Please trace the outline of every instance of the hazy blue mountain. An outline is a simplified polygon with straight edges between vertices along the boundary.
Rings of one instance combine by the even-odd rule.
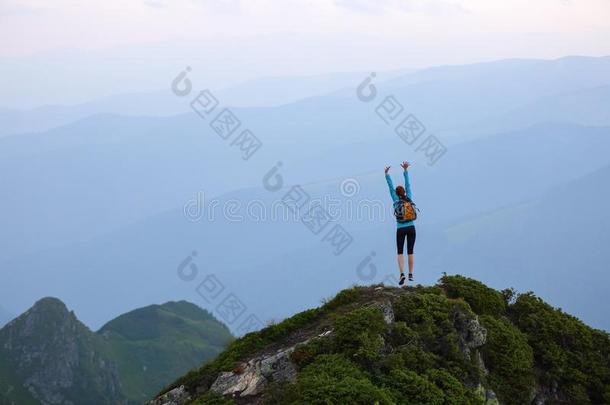
[[[170,90],[169,81],[167,90],[112,95],[81,104],[71,105],[47,105],[25,110],[21,109],[0,108],[0,137],[8,135],[30,132],[39,132],[71,123],[93,115],[108,114],[127,116],[148,116],[157,117],[174,115],[190,111],[189,100],[175,96]],[[269,77],[251,80],[224,88],[212,87],[212,91],[223,105],[235,107],[248,107],[252,108],[271,107],[294,102],[308,97],[319,96],[345,88],[353,88],[366,73],[360,72],[348,72],[323,75],[305,76]],[[387,79],[407,73],[406,69],[384,72],[384,77]],[[211,83],[202,83],[195,81],[195,85],[199,84],[202,88],[194,88],[198,90],[210,87]]]
[[[1,203],[3,225],[0,238],[7,248],[2,254],[12,251],[29,251],[88,238],[158,212],[181,205],[195,192],[204,188],[214,191],[244,186],[259,179],[260,175],[243,173],[243,164],[239,153],[205,131],[204,122],[191,115],[171,119],[98,116],[41,135],[14,136],[0,139],[0,168],[6,175],[0,181],[4,189],[10,190]],[[241,170],[240,181],[229,182],[214,171],[219,163],[233,161],[230,169],[234,174]],[[10,237],[7,229],[12,229]]]
[[[10,247],[4,251],[15,254],[56,246],[94,236],[182,204],[202,189],[211,195],[259,184],[262,177],[277,161],[285,161],[284,171],[297,182],[357,173],[379,167],[378,156],[389,156],[390,150],[417,157],[413,147],[408,147],[377,117],[372,109],[354,98],[348,102],[331,104],[293,104],[271,109],[236,109],[244,128],[250,128],[265,143],[260,152],[248,162],[242,161],[240,150],[221,139],[209,128],[208,123],[193,113],[163,118],[96,116],[44,133],[6,137],[0,140],[0,168],[7,175],[0,180],[0,185],[12,191],[2,203],[5,226],[0,237]],[[360,160],[348,154],[362,143],[378,143],[378,149],[361,148],[366,156]],[[471,155],[455,163],[470,164],[475,156]],[[595,146],[592,153],[601,153]],[[583,164],[590,167],[589,158]],[[217,175],[220,167],[224,175]]]
[[[218,97],[226,104],[237,107],[272,107],[295,102],[299,100],[311,97],[320,96],[346,88],[351,89],[361,81],[369,72],[342,72],[329,74],[294,77],[266,77],[247,81],[234,86],[226,87],[218,90]],[[416,71],[412,69],[401,69],[399,70],[378,72],[384,76],[384,81]]]
[[[589,322],[610,331],[610,321],[604,312],[595,309],[610,304],[606,287],[609,280],[606,271],[610,255],[607,248],[610,238],[607,231],[610,227],[610,214],[607,209],[610,204],[610,165],[580,178],[567,182],[550,190],[538,199],[459,221],[446,227],[443,232],[446,243],[439,251],[438,260],[434,269],[450,266],[461,271],[468,269],[473,276],[488,280],[496,285],[508,282],[521,289],[530,288],[539,290],[542,297],[554,297],[562,307],[580,314]]]
[[[197,221],[188,221],[181,206],[105,235],[71,244],[62,248],[17,256],[3,262],[2,267],[8,269],[0,293],[18,309],[45,292],[65,297],[79,307],[79,312],[89,324],[95,325],[132,307],[142,306],[154,299],[168,300],[187,298],[216,313],[220,301],[207,301],[196,290],[207,275],[214,273],[225,287],[224,294],[235,293],[248,309],[264,322],[271,318],[281,318],[314,304],[337,289],[360,281],[356,267],[374,250],[374,263],[379,269],[373,280],[380,281],[395,265],[394,221],[389,212],[389,198],[378,156],[389,156],[396,163],[408,150],[391,150],[392,143],[355,145],[342,151],[344,155],[331,151],[302,161],[305,166],[294,168],[301,173],[310,161],[313,175],[328,174],[331,166],[341,160],[341,174],[348,177],[359,168],[380,165],[373,172],[357,177],[361,189],[352,201],[379,200],[385,216],[359,220],[343,217],[336,219],[355,237],[352,246],[339,257],[335,257],[330,246],[299,222],[250,218],[226,219],[220,207],[210,221],[205,208]],[[548,190],[584,176],[609,164],[608,151],[610,140],[608,128],[547,125],[454,146],[441,164],[431,169],[422,164],[414,166],[411,173],[415,200],[422,211],[418,223],[418,281],[433,282],[441,271],[475,273],[492,285],[514,285],[521,288],[545,288],[535,283],[546,282],[548,273],[536,271],[542,267],[527,267],[527,256],[519,256],[522,272],[484,273],[487,268],[502,268],[496,262],[514,257],[513,247],[498,242],[498,252],[474,243],[470,246],[476,253],[452,247],[445,230],[469,217],[475,218],[498,209],[541,198]],[[219,198],[219,207],[226,201],[241,201],[243,205],[236,213],[245,217],[245,203],[258,199],[265,208],[277,203],[288,190],[288,186],[275,194],[260,188],[249,188],[226,194]],[[563,296],[550,292],[548,296],[594,325],[606,327],[606,321],[597,317],[594,307],[572,307],[569,298],[584,293],[577,282],[564,285]],[[339,192],[342,178],[324,180],[303,186],[312,197],[328,196],[338,199],[346,208],[346,200]],[[194,250],[198,252],[192,261],[198,268],[197,277],[187,283],[178,277],[177,268]],[[476,269],[461,262],[476,255],[482,265]],[[577,196],[584,207],[596,195],[583,192]],[[403,181],[396,166],[392,172],[395,182]],[[227,325],[235,331],[239,326],[240,320]],[[114,299],[108,302],[107,291],[114,291]],[[603,260],[603,255],[593,255],[590,260]],[[104,302],[103,306],[90,305],[91,301]],[[588,215],[587,211],[581,210],[573,215]],[[540,252],[554,257],[553,250]]]
[[[0,399],[3,404],[81,403],[114,405],[143,403],[174,379],[198,365],[215,357],[232,339],[228,329],[210,314],[193,304],[183,301],[149,306],[131,311],[109,322],[95,334],[75,317],[59,299],[47,297],[37,301],[33,307],[0,330]]]
[[[378,98],[366,106],[372,111],[386,96],[394,95],[407,112],[415,114],[429,131],[449,137],[453,140],[462,140],[481,135],[477,128],[482,124],[488,132],[493,119],[521,108],[540,108],[542,111],[531,111],[528,117],[533,121],[524,121],[525,116],[515,116],[516,122],[510,121],[510,116],[504,117],[503,126],[493,126],[494,130],[518,129],[538,123],[549,122],[545,100],[555,97],[564,97],[565,93],[587,91],[610,83],[610,57],[579,57],[574,56],[551,60],[506,60],[468,65],[444,66],[423,69],[385,82],[381,73],[377,78]],[[299,102],[300,108],[315,111],[333,110],[337,104],[348,104],[355,96],[355,88]],[[607,110],[592,106],[582,118],[578,113],[572,113],[570,118],[583,120],[574,123],[586,124],[607,121]],[[588,101],[595,103],[599,97],[594,94]],[[562,117],[558,122],[572,122]],[[568,99],[562,108],[569,108]],[[583,100],[574,97],[575,104]],[[582,106],[578,106],[575,111],[581,111]],[[603,96],[603,106],[607,97]]]
[[[552,121],[557,117],[563,122],[586,124],[607,124],[607,96],[603,94],[587,94],[592,89],[610,84],[610,57],[567,57],[555,60],[506,60],[468,65],[442,66],[412,72],[403,70],[377,73],[376,84],[380,90],[378,99],[374,103],[366,104],[356,100],[355,89],[370,72],[341,73],[303,77],[260,78],[222,89],[212,89],[215,95],[224,106],[247,108],[242,114],[247,115],[250,107],[253,124],[266,133],[293,134],[292,138],[302,140],[317,132],[326,133],[328,129],[342,129],[344,136],[356,136],[364,122],[380,120],[373,113],[375,106],[387,95],[394,94],[408,112],[415,113],[430,131],[450,135],[453,139],[462,140],[469,136],[471,131],[481,135],[477,128],[484,125],[483,133],[492,130],[506,130],[525,127],[536,123]],[[0,136],[19,133],[45,130],[98,114],[165,116],[189,111],[188,100],[174,96],[168,89],[156,92],[123,94],[111,96],[74,106],[46,106],[27,111],[0,110]],[[564,99],[558,107],[571,113],[567,117],[550,114],[548,101],[556,98]],[[583,109],[581,102],[592,102],[591,108]],[[195,84],[199,88],[211,87],[209,83]],[[499,117],[503,121],[495,126],[490,124]],[[362,129],[371,130],[376,129],[369,124]],[[519,113],[524,107],[529,113]],[[278,109],[283,104],[289,105]]]
[[[338,196],[341,180],[354,177],[361,183],[358,198],[387,200],[387,189],[379,172],[385,164],[392,164],[396,182],[400,177],[397,163],[404,159],[412,160],[416,200],[421,208],[418,264],[432,267],[447,242],[443,232],[447,224],[537,199],[551,188],[586,175],[609,164],[609,128],[546,121],[605,122],[610,58],[568,58],[551,61],[503,61],[479,65],[442,67],[405,75],[379,88],[381,96],[393,91],[408,110],[417,113],[432,133],[443,128],[452,133],[446,154],[433,168],[426,165],[424,155],[402,141],[375,115],[374,106],[357,100],[354,88],[271,108],[234,108],[239,119],[263,141],[263,147],[250,161],[243,161],[239,150],[213,132],[206,121],[191,113],[167,117],[128,117],[97,115],[41,133],[22,134],[0,138],[0,187],[6,191],[0,209],[0,261],[6,270],[0,290],[5,308],[17,314],[38,297],[53,294],[73,301],[86,321],[97,326],[111,317],[158,299],[200,299],[193,285],[178,280],[175,267],[196,248],[198,263],[205,270],[222,272],[227,291],[236,291],[262,319],[281,317],[316,303],[318,299],[352,283],[357,276],[332,270],[354,268],[373,250],[376,262],[393,269],[392,221],[343,221],[355,235],[354,247],[338,258],[300,223],[240,222],[216,219],[213,223],[189,222],[183,216],[183,205],[203,189],[207,198],[218,195],[242,201],[258,197],[269,205],[288,189],[273,194],[261,188],[261,179],[280,160],[286,185],[304,183],[312,195]],[[277,284],[291,286],[276,295],[287,304],[282,307],[252,291],[266,291]],[[506,131],[499,134],[481,131],[495,116]],[[92,297],[107,304],[80,310],[81,303]],[[121,291],[113,302],[106,302],[107,291]],[[218,304],[196,301],[213,311]],[[438,274],[427,273],[425,281],[433,282]],[[322,248],[331,259],[320,260]],[[318,268],[315,277],[307,273]],[[471,142],[454,142],[474,138]]]
[[[412,153],[376,115],[373,106],[356,100],[353,89],[274,108],[243,108],[234,110],[246,128],[250,128],[265,144],[257,158],[246,164],[240,158],[241,154],[211,131],[207,122],[192,113],[170,117],[119,117],[108,115],[95,116],[36,135],[6,137],[0,141],[0,168],[9,175],[1,180],[2,186],[11,190],[1,207],[9,236],[0,235],[7,244],[6,252],[19,253],[55,246],[90,237],[179,205],[201,189],[216,194],[258,184],[263,173],[279,160],[286,161],[285,169],[295,181],[308,181],[325,176],[332,170],[334,178],[355,159],[345,162],[336,159],[361,145],[388,141],[381,155],[366,153],[367,169],[378,166],[377,156],[387,156],[389,148]],[[578,87],[610,82],[607,66],[610,58],[588,58],[573,57],[550,61],[513,60],[474,65],[441,67],[401,76],[383,88],[394,91],[406,107],[437,112],[447,110],[439,120],[423,120],[430,132],[450,127],[451,138],[441,138],[446,144],[455,137],[466,139],[481,135],[484,128],[490,131],[552,121],[584,121],[588,124],[606,122],[607,86],[594,89],[572,90]],[[110,99],[101,104],[120,110],[122,105],[137,110],[144,102]],[[481,128],[462,118],[463,107],[477,112]],[[325,167],[309,162],[325,154],[333,163]],[[491,128],[483,110],[497,118]],[[362,165],[344,173],[361,173]],[[522,78],[516,86],[507,77]],[[219,166],[227,176],[217,176]],[[420,92],[408,86],[423,86]],[[172,102],[177,100],[187,105],[187,101],[173,97]],[[54,111],[47,111],[47,116],[56,117]],[[535,83],[529,91],[524,84]],[[416,97],[424,97],[421,104]]]
[[[504,131],[510,129],[527,127],[533,123],[546,123],[550,122],[561,123],[569,123],[593,126],[609,126],[610,120],[610,86],[601,86],[593,88],[573,91],[544,97],[510,111],[487,119],[481,122],[477,122],[475,126],[467,126],[461,129],[456,129],[451,132],[467,131],[473,135]]]
[[[113,114],[129,116],[167,116],[182,113],[188,110],[188,105],[167,90],[157,92],[124,94],[108,97],[77,105],[47,105],[28,110],[0,109],[0,121],[2,125],[0,131],[0,137],[9,135],[32,132],[40,132],[72,123],[93,115],[106,114]]]
[[[506,59],[495,61],[461,65],[447,65],[422,69],[391,80],[388,84],[399,86],[411,85],[415,83],[428,82],[439,80],[467,80],[474,84],[490,84],[489,80],[495,77],[502,77],[505,79],[497,86],[512,84],[520,89],[515,89],[515,93],[519,92],[524,88],[531,88],[537,92],[555,93],[559,88],[574,89],[592,87],[605,83],[608,77],[607,67],[610,63],[610,56],[595,57],[583,56],[567,56],[556,59]],[[575,74],[583,80],[580,82],[568,82]],[[539,96],[532,94],[532,100]]]

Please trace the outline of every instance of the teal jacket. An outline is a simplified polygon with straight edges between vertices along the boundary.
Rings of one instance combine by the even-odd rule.
[[[391,197],[394,203],[400,199],[397,194],[391,178],[389,174],[386,174],[385,176],[389,189]],[[409,178],[407,169],[404,173],[405,186],[406,194],[409,199],[412,199],[412,194],[410,186]],[[414,226],[414,221],[410,221],[402,223],[397,221],[397,228],[404,228],[410,226]]]

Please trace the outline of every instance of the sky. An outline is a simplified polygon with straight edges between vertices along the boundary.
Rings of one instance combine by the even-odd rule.
[[[536,58],[549,59],[569,55],[601,56],[610,54],[610,0],[308,0],[88,0],[0,0],[0,84],[5,94],[0,103],[6,106],[5,99],[14,100],[15,107],[48,103],[70,103],[122,92],[151,91],[165,86],[168,77],[188,65],[206,79],[221,87],[262,76],[312,75],[333,72],[404,69],[446,64],[472,63],[507,58]]]

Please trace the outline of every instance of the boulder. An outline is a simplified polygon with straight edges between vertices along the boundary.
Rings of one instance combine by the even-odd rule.
[[[164,394],[149,402],[148,405],[182,405],[191,400],[190,395],[183,384],[181,386],[173,389]]]
[[[294,346],[286,349],[278,350],[275,354],[260,356],[255,358],[241,365],[239,372],[235,371],[231,372],[224,372],[220,374],[212,385],[210,390],[223,395],[239,396],[239,397],[259,395],[270,381],[283,381],[296,382],[297,371],[290,358],[290,354],[294,351]]]

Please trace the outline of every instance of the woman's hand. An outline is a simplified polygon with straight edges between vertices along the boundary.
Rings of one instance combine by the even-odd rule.
[[[410,165],[410,163],[405,161],[403,161],[403,164],[402,162],[401,166],[405,171],[407,171]]]
[[[391,166],[386,166],[385,169],[385,174],[387,175],[389,171]]]

